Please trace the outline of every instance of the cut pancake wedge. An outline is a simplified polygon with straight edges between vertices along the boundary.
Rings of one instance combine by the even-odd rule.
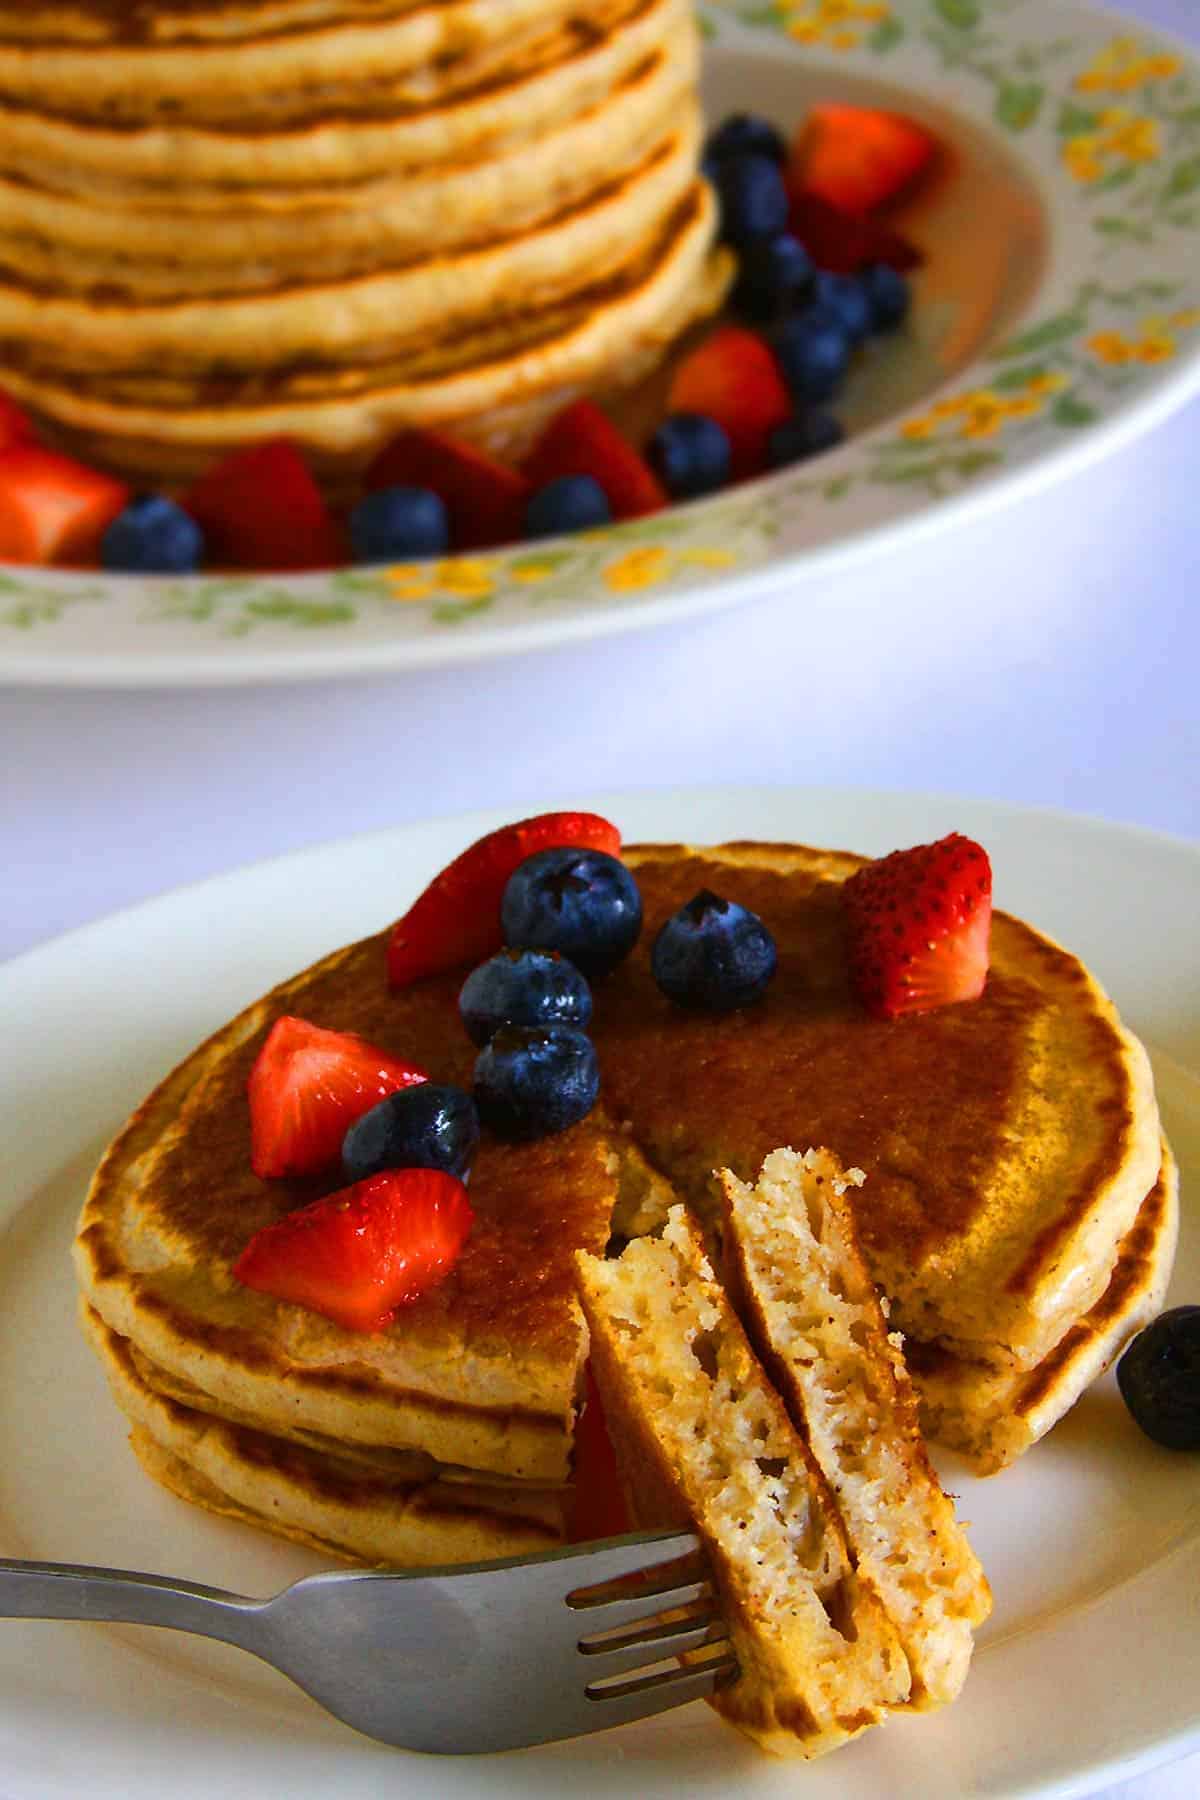
[[[972,1631],[991,1611],[989,1586],[928,1460],[918,1423],[917,1405],[896,1337],[890,1336],[877,1293],[859,1253],[845,1189],[863,1185],[861,1171],[846,1171],[828,1151],[778,1149],[767,1158],[755,1187],[724,1171],[724,1248],[729,1286],[756,1350],[836,1498],[858,1573],[874,1586],[898,1631],[913,1673],[912,1706],[934,1706],[953,1700],[965,1679],[973,1645]]]
[[[577,1255],[581,1296],[591,1335],[591,1354],[606,1416],[635,1515],[645,1524],[692,1523],[705,1543],[740,1673],[710,1703],[764,1748],[781,1755],[818,1756],[859,1733],[907,1698],[911,1678],[899,1639],[875,1591],[855,1570],[832,1495],[753,1352],[683,1207],[672,1208],[662,1238],[635,1240],[615,1261]]]

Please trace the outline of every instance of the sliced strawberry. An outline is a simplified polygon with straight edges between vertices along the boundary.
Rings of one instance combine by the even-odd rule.
[[[26,444],[0,451],[0,559],[31,564],[94,562],[105,529],[127,504],[130,496],[127,485],[56,452]]]
[[[846,212],[859,215],[874,212],[912,186],[933,160],[938,145],[934,137],[916,122],[900,114],[842,104],[828,103],[813,107],[793,149],[791,161],[804,188]]]
[[[472,1213],[464,1184],[444,1171],[407,1167],[378,1174],[296,1210],[253,1236],[234,1266],[233,1275],[247,1287],[318,1312],[349,1330],[374,1333],[385,1328],[400,1305],[412,1302],[443,1281],[456,1264],[471,1227]]]
[[[203,528],[212,562],[245,569],[296,571],[334,567],[345,560],[344,544],[323,498],[300,452],[289,440],[279,439],[252,446],[224,458],[194,484],[181,503]]]
[[[634,1529],[619,1477],[617,1462],[607,1427],[600,1393],[590,1363],[586,1367],[585,1402],[576,1423],[574,1438],[572,1493],[568,1532],[570,1540],[576,1542],[621,1535]]]
[[[36,432],[28,415],[9,395],[0,390],[0,451],[20,445],[28,445],[36,442]]]
[[[538,851],[550,848],[594,848],[618,856],[621,842],[617,828],[599,816],[584,811],[542,814],[499,829],[475,842],[437,875],[393,930],[388,951],[388,980],[394,988],[461,965],[478,963],[502,947],[500,908],[504,887],[517,865]]]
[[[250,1072],[248,1087],[251,1122],[251,1162],[255,1173],[265,1179],[316,1174],[337,1164],[346,1131],[355,1120],[391,1092],[429,1079],[425,1072],[354,1035],[325,1029],[287,1014],[274,1023]]]
[[[851,976],[860,998],[873,1017],[892,1018],[978,998],[984,990],[989,964],[992,874],[986,850],[957,832],[937,842],[895,852],[858,870],[844,885],[843,896],[847,919]]]
[[[585,475],[593,477],[604,490],[616,520],[642,516],[661,510],[668,504],[668,495],[646,462],[601,409],[590,400],[582,399],[567,407],[552,419],[525,462],[525,474],[535,490],[562,476]]]
[[[795,404],[774,357],[764,340],[753,332],[734,325],[718,329],[679,363],[673,375],[666,411],[706,414],[721,423],[730,439],[733,477],[738,480],[759,473],[765,467],[767,442],[772,431],[792,416]]]
[[[797,188],[790,196],[789,228],[804,246],[818,267],[836,273],[852,274],[871,264],[884,263],[903,274],[923,264],[924,254],[907,239],[874,218],[849,214],[819,196]]]
[[[469,444],[437,431],[406,431],[385,447],[369,466],[364,483],[369,492],[392,486],[421,486],[438,494],[449,513],[452,545],[456,550],[487,548],[521,539],[524,508],[531,490],[524,475]]]

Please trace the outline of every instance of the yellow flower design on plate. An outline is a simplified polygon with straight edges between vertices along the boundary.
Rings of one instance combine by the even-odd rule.
[[[841,52],[857,48],[861,41],[864,27],[882,24],[891,17],[892,7],[884,0],[783,0],[786,29],[793,38],[804,44],[825,44]]]
[[[1119,367],[1132,363],[1155,364],[1167,361],[1176,354],[1178,347],[1178,333],[1200,326],[1200,307],[1180,311],[1167,317],[1156,316],[1146,319],[1140,327],[1136,336],[1128,336],[1116,330],[1108,330],[1095,333],[1086,341],[1086,348],[1098,361],[1108,366]]]
[[[1100,113],[1096,128],[1068,138],[1063,144],[1062,153],[1064,163],[1076,181],[1087,184],[1097,182],[1117,167],[1156,161],[1161,155],[1162,146],[1158,123],[1153,119],[1133,114],[1123,108],[1112,108]]]
[[[1041,412],[1047,399],[1069,385],[1067,376],[1054,371],[1043,371],[1028,377],[1013,393],[1000,393],[990,389],[979,389],[947,397],[935,403],[926,414],[907,420],[900,428],[901,439],[917,443],[950,436],[971,440],[994,437],[1012,420],[1032,418]]]
[[[669,551],[662,545],[634,548],[605,566],[603,576],[606,585],[615,592],[631,592],[657,585],[666,578],[670,569],[671,559]]]
[[[1179,59],[1171,54],[1146,52],[1136,37],[1122,36],[1113,39],[1076,78],[1074,85],[1077,91],[1085,93],[1129,93],[1154,80],[1166,79],[1178,73],[1180,66]]]

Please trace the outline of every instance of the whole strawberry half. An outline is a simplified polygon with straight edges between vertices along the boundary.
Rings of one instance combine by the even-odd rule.
[[[766,463],[768,440],[772,431],[791,417],[795,405],[774,355],[760,335],[732,324],[715,331],[679,363],[673,374],[666,410],[671,413],[698,413],[714,419],[722,426],[730,442],[732,475],[741,480],[761,472]]]
[[[644,458],[595,402],[582,398],[554,416],[528,456],[524,472],[533,490],[564,476],[590,475],[603,489],[616,520],[648,515],[668,506],[668,495]]]
[[[920,125],[899,113],[835,103],[813,106],[794,147],[791,163],[805,189],[850,214],[869,214],[909,189],[929,167],[937,149],[936,139]]]
[[[127,485],[66,456],[33,444],[20,443],[0,451],[0,559],[31,564],[95,562],[103,532],[130,500]]]
[[[428,488],[437,494],[445,506],[450,520],[452,546],[457,550],[495,547],[521,538],[524,508],[530,492],[530,484],[520,472],[492,458],[478,448],[446,434],[430,430],[413,430],[402,433],[382,450],[367,469],[365,484],[368,491],[397,486]]]
[[[278,439],[251,446],[225,457],[194,484],[181,503],[203,528],[212,561],[228,566],[259,570],[300,571],[334,567],[345,561],[345,548],[323,497],[299,450],[288,440]]]
[[[472,1214],[464,1184],[445,1172],[426,1169],[398,1169],[380,1173],[301,1208],[255,1234],[233,1267],[234,1276],[248,1287],[317,1312],[350,1330],[372,1333],[384,1329],[399,1306],[413,1301],[440,1283],[455,1266],[471,1228]]]
[[[255,1173],[264,1179],[317,1174],[338,1164],[345,1133],[354,1121],[391,1092],[427,1080],[427,1073],[354,1035],[326,1029],[287,1014],[274,1023],[250,1073],[248,1085],[251,1125],[251,1163]]]
[[[895,852],[860,869],[843,887],[851,974],[855,989],[871,1016],[887,1019],[978,998],[984,990],[989,964],[992,876],[988,855],[979,844],[956,832],[934,843]]]
[[[536,852],[551,848],[596,848],[618,857],[621,843],[619,830],[601,816],[585,812],[555,812],[535,816],[499,829],[478,840],[438,874],[393,929],[388,950],[388,980],[395,989],[430,975],[483,960],[502,948],[501,901],[507,881],[519,864]]]

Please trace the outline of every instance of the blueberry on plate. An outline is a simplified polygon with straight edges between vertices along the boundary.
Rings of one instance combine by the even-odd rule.
[[[589,984],[577,967],[554,950],[506,948],[473,970],[461,987],[458,1004],[461,1018],[472,1041],[483,1046],[503,1023],[531,1026],[564,1024],[586,1029],[593,1009]]]
[[[789,386],[799,401],[806,403],[821,403],[832,399],[840,388],[849,367],[852,346],[839,315],[826,306],[814,304],[803,311],[784,319],[772,334],[772,347]]]
[[[1160,1315],[1135,1338],[1117,1365],[1117,1382],[1123,1398],[1137,1425],[1156,1443],[1175,1450],[1200,1450],[1200,1305],[1182,1305]]]
[[[814,293],[816,270],[810,255],[797,238],[787,231],[770,238],[757,240],[740,252],[738,276],[731,294],[732,305],[739,314],[755,323],[767,323],[789,310],[808,304]]]
[[[680,500],[702,496],[719,490],[729,479],[731,471],[731,447],[728,435],[720,423],[707,415],[682,412],[669,415],[656,432],[649,447],[649,458],[672,498]]]
[[[630,870],[617,858],[595,849],[555,847],[535,853],[518,865],[505,886],[501,904],[501,923],[505,941],[510,946],[557,950],[591,978],[607,973],[628,955],[639,935],[642,922],[641,896]]]
[[[101,560],[104,568],[116,572],[177,574],[193,572],[201,565],[204,553],[204,534],[198,523],[177,504],[165,496],[150,494],[136,497],[107,527],[101,543]]]
[[[769,436],[767,446],[768,466],[773,469],[783,468],[830,450],[844,441],[846,429],[833,414],[813,407],[797,414],[774,429]]]
[[[782,174],[776,162],[764,155],[750,154],[724,160],[717,165],[714,182],[720,204],[722,239],[740,250],[758,240],[778,236],[787,224],[789,204]]]
[[[651,961],[653,976],[662,992],[677,1005],[690,1009],[724,1012],[748,1006],[763,995],[776,970],[777,956],[775,941],[759,917],[736,903],[723,899],[707,889],[700,891],[661,927],[652,948]]]
[[[743,113],[729,116],[709,134],[705,144],[705,159],[715,165],[732,158],[753,154],[764,156],[780,165],[786,162],[788,154],[785,138],[770,121],[758,115]]]
[[[347,1182],[354,1183],[391,1168],[436,1168],[464,1180],[479,1141],[479,1118],[473,1098],[460,1088],[424,1082],[391,1093],[356,1120],[347,1131],[342,1144],[342,1165]]]
[[[886,264],[869,265],[860,274],[858,279],[870,307],[873,333],[884,333],[898,328],[907,316],[911,307],[911,287],[905,276]]]
[[[612,518],[612,509],[605,490],[595,478],[587,475],[565,475],[550,482],[535,492],[528,501],[525,513],[525,533],[528,538],[537,539],[571,533],[608,524]]]
[[[828,307],[839,319],[852,345],[862,344],[870,336],[874,328],[872,307],[866,291],[858,277],[849,274],[820,271],[815,280],[815,298],[818,304]]]
[[[599,1069],[594,1045],[585,1032],[570,1026],[546,1027],[503,1025],[475,1060],[474,1091],[481,1119],[500,1137],[511,1140],[528,1140],[556,1133],[583,1119],[595,1104],[599,1090]]]
[[[354,507],[349,519],[350,540],[355,561],[366,564],[443,555],[448,548],[450,536],[447,510],[441,498],[431,490],[415,487],[396,486],[381,489],[367,495]]]

